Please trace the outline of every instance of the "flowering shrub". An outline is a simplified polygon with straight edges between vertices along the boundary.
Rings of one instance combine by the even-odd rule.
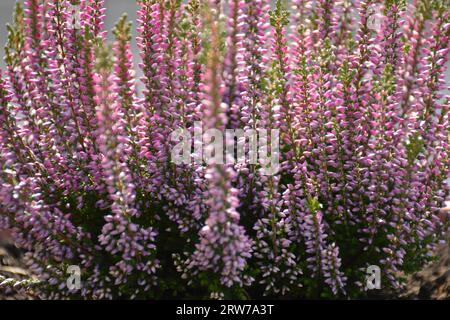
[[[221,1],[138,0],[138,41],[142,79],[136,80],[130,43],[132,37],[130,24],[122,17],[114,29],[114,43],[109,47],[104,26],[104,0],[26,0],[23,8],[18,4],[6,49],[6,67],[0,79],[0,229],[11,229],[17,244],[22,248],[33,279],[17,281],[3,277],[0,286],[32,292],[43,298],[246,298],[275,297],[302,298],[361,297],[366,295],[366,268],[374,264],[381,269],[382,288],[399,287],[405,274],[416,271],[433,258],[431,253],[448,228],[448,217],[439,214],[449,190],[449,97],[443,97],[450,31],[448,0],[418,0],[410,5],[401,0],[365,1],[294,0],[290,9],[278,1],[271,9],[267,0],[239,0]],[[175,128],[186,128],[195,134],[195,121],[202,121],[204,128],[224,129],[280,129],[280,170],[274,175],[261,175],[262,163],[217,164],[213,163],[174,164],[170,154],[176,142],[168,138]],[[81,289],[67,286],[68,266],[81,267]]]

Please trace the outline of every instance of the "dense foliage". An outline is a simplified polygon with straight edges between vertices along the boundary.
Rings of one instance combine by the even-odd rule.
[[[138,41],[142,79],[136,79],[130,43],[132,39],[131,26],[124,17],[117,23],[111,47],[104,29],[105,0],[26,0],[23,8],[18,4],[6,49],[6,67],[0,77],[0,229],[10,229],[23,252],[34,278],[18,281],[1,277],[0,287],[28,291],[44,298],[244,298],[277,297],[299,298],[364,297],[366,268],[375,264],[382,269],[382,288],[399,287],[404,275],[418,270],[432,258],[433,249],[448,229],[448,217],[439,213],[449,190],[449,97],[445,97],[444,75],[449,51],[449,0],[417,0],[409,4],[401,0],[334,1],[330,0],[278,2],[271,8],[268,0],[238,0],[222,1],[138,0]],[[176,165],[171,160],[171,131],[181,127],[195,132],[195,121],[202,121],[204,128],[231,129],[280,129],[280,171],[273,175],[262,175],[260,169],[267,164],[246,162],[233,165],[199,163]],[[81,290],[67,288],[67,268],[73,265],[81,267]]]

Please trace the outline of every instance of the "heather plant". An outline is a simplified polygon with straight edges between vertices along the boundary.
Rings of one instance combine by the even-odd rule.
[[[239,298],[355,298],[367,296],[366,269],[375,265],[381,269],[381,285],[384,289],[401,287],[404,277],[433,259],[433,251],[448,229],[448,216],[440,213],[449,192],[449,99],[444,76],[449,54],[450,21],[449,0],[372,0],[361,1],[297,0],[272,4],[267,0],[236,0],[224,1],[138,0],[137,39],[140,56],[133,56],[131,24],[123,17],[116,23],[111,44],[104,27],[105,11],[104,0],[28,0],[17,6],[6,47],[5,68],[0,75],[0,229],[10,229],[31,273],[30,279],[16,280],[0,275],[0,290],[22,290],[41,298]],[[203,160],[202,149],[192,143],[193,164],[172,162],[171,153],[177,142],[168,137],[180,127],[197,136],[204,129],[280,130],[279,151],[267,145],[264,152],[279,158],[281,168],[272,174],[261,174],[267,163],[250,161],[223,164]],[[81,271],[81,289],[68,285],[68,266],[78,266]],[[143,77],[137,78],[133,61],[138,61]]]

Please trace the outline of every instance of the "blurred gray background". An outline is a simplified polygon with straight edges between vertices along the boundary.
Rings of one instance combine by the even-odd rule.
[[[137,7],[136,0],[106,0],[107,9],[106,16],[106,29],[111,30],[115,23],[124,12],[128,15],[129,19],[133,21],[133,30],[136,30],[136,15]],[[0,67],[4,68],[4,60],[3,62],[4,50],[3,48],[7,38],[6,24],[11,22],[12,18],[12,14],[16,1],[24,2],[22,0],[0,0],[0,53],[1,57],[0,62]],[[134,38],[132,44],[135,55],[135,64],[137,67],[137,48],[135,39]],[[448,67],[446,74],[446,82],[447,86],[450,85],[450,67]],[[139,76],[141,74],[140,70],[136,70]],[[108,36],[112,36],[110,32]],[[450,66],[449,63],[446,65]]]

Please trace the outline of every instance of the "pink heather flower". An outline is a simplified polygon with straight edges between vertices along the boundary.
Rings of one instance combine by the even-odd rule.
[[[365,1],[294,0],[289,11],[280,0],[271,9],[269,0],[189,1],[138,0],[137,27],[138,54],[133,57],[131,26],[123,16],[116,25],[110,46],[105,28],[105,0],[27,0],[17,5],[5,52],[6,67],[0,73],[0,229],[8,229],[24,253],[24,260],[34,277],[19,285],[0,274],[0,290],[31,290],[40,298],[132,299],[199,298],[353,298],[368,294],[361,288],[367,265],[381,266],[383,288],[402,286],[401,273],[415,272],[432,259],[434,247],[444,239],[449,226],[448,214],[441,209],[449,199],[450,151],[448,136],[450,100],[445,75],[449,57],[449,7],[438,1]],[[263,176],[264,159],[249,163],[250,148],[245,148],[246,161],[234,164],[206,163],[198,144],[192,144],[190,155],[198,160],[189,165],[173,163],[171,133],[183,127],[193,136],[207,129],[280,130],[279,172]],[[67,269],[70,264],[81,267],[83,283],[81,290],[67,288]],[[142,79],[136,79],[135,58],[142,71]]]
[[[99,124],[98,145],[103,156],[102,161],[102,174],[111,203],[111,210],[112,214],[105,217],[106,223],[102,229],[102,233],[99,237],[99,244],[105,247],[106,251],[113,255],[120,254],[123,260],[110,267],[110,273],[115,275],[115,284],[125,284],[129,281],[128,277],[139,275],[139,279],[143,280],[154,273],[159,264],[157,260],[153,259],[154,243],[156,234],[152,228],[144,228],[134,223],[133,219],[141,214],[134,208],[135,196],[135,187],[132,182],[132,178],[129,168],[122,158],[129,146],[126,134],[124,116],[122,107],[126,107],[123,100],[119,100],[116,87],[117,82],[111,72],[112,67],[108,57],[101,54],[97,63],[98,75],[95,79],[95,99],[98,106],[97,111],[97,117]]]
[[[245,233],[244,228],[239,225],[240,216],[236,209],[239,203],[237,196],[239,190],[231,187],[230,180],[235,173],[231,167],[226,168],[219,164],[210,164],[205,175],[209,186],[208,191],[205,192],[209,213],[205,226],[199,232],[200,241],[196,246],[196,250],[190,260],[188,266],[195,275],[200,271],[208,271],[219,274],[220,283],[226,287],[247,285],[251,283],[252,279],[244,274],[248,259],[251,255],[251,241]],[[205,92],[205,120],[209,128],[220,128],[225,125],[222,121],[223,113],[221,109],[220,75],[218,66],[221,58],[216,50],[209,50],[208,57]],[[210,10],[208,23],[211,23],[211,34],[213,47],[218,45],[218,36],[217,22],[211,19],[218,9],[213,6]]]

